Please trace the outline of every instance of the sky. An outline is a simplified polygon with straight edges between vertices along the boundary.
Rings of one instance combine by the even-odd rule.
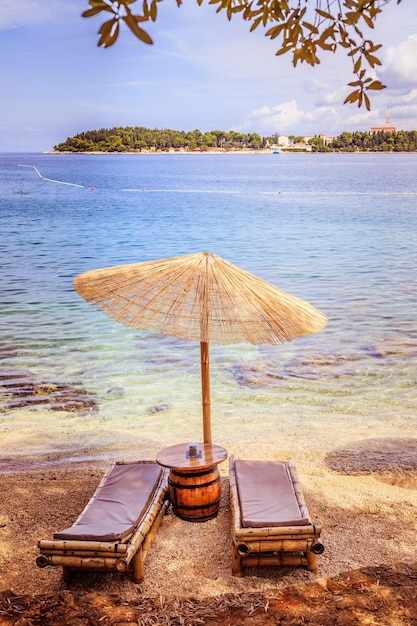
[[[102,14],[85,20],[80,14],[89,7],[86,0],[0,0],[0,152],[44,152],[73,135],[89,130],[122,126],[137,126],[183,130],[256,132],[262,135],[337,135],[345,131],[367,131],[373,125],[384,125],[388,109],[391,124],[399,130],[417,130],[417,0],[405,0],[399,5],[393,0],[383,10],[369,39],[384,46],[378,53],[382,64],[374,75],[388,86],[385,90],[371,94],[372,108],[370,112],[353,105],[342,105],[351,88],[346,85],[353,79],[351,62],[344,53],[324,54],[319,66],[298,65],[293,67],[291,55],[275,56],[278,44],[257,31],[249,32],[249,26],[238,15],[230,22],[207,3],[199,7],[196,0],[188,0],[178,9],[175,0],[160,2],[157,22],[146,26],[154,41],[152,47],[140,42],[124,27],[115,46],[106,49],[97,46],[97,31],[104,19]]]

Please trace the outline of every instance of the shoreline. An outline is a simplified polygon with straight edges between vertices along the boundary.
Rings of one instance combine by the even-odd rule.
[[[245,155],[274,154],[274,151],[261,149],[262,150],[233,150],[229,151],[221,150],[199,151],[170,150],[164,151],[160,150],[140,151],[113,152],[97,151],[79,151],[75,152],[71,151],[48,151],[42,152],[42,154],[57,155],[61,154],[70,155],[82,154],[85,155],[129,155],[133,156],[150,155],[212,155],[243,154]],[[305,153],[309,153],[306,150]]]
[[[385,151],[371,150],[356,150],[352,151],[346,150],[330,150],[326,151],[314,150],[305,150],[297,148],[292,149],[290,148],[280,147],[275,149],[270,148],[233,150],[215,149],[203,151],[197,150],[185,150],[181,149],[159,150],[127,151],[69,151],[49,150],[41,152],[41,154],[48,155],[126,155],[134,156],[153,155],[172,155],[176,156],[189,155],[248,155],[252,156],[261,155],[272,155],[279,156],[293,154],[316,155],[404,155],[417,154],[417,151],[399,151],[389,150]]]

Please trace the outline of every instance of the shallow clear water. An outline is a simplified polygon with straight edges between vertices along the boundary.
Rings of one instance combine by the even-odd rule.
[[[213,252],[318,307],[330,321],[321,333],[280,346],[211,346],[211,376],[213,436],[215,442],[238,449],[268,439],[275,428],[277,446],[294,445],[296,435],[314,439],[316,446],[344,441],[351,428],[355,436],[404,435],[415,426],[417,402],[416,262],[417,258],[417,155],[0,155],[0,255],[1,263],[0,304],[0,458],[98,459],[113,456],[154,454],[163,445],[202,438],[200,387],[199,345],[124,328],[82,300],[72,288],[73,278],[84,270],[203,251]],[[53,409],[53,385],[88,392],[95,410],[70,411]],[[14,396],[10,380],[19,385],[38,384],[36,395]],[[43,177],[85,186],[77,187],[41,179],[35,170],[17,165],[35,165]]]

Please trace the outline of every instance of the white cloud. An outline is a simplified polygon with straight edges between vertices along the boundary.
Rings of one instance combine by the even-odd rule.
[[[417,85],[417,34],[413,34],[396,46],[391,46],[387,48],[384,57],[384,64],[380,71],[386,78],[393,87],[396,84],[409,84]]]
[[[327,85],[321,84],[320,89],[317,93],[317,95],[323,103],[325,105],[334,105],[339,106],[344,100],[346,96],[347,92],[347,88],[344,84],[332,89],[333,85]]]
[[[417,130],[417,95],[415,92],[413,100],[409,99],[407,94],[403,99],[399,98],[394,109],[391,111],[391,120],[398,130]]]
[[[302,107],[295,98],[272,106],[265,105],[258,108],[249,113],[242,122],[231,126],[234,130],[245,132],[258,132],[264,136],[277,132],[282,134],[306,135],[323,133],[327,135],[337,135],[344,131],[368,131],[371,125],[384,124],[386,116],[385,100],[379,107],[373,107],[371,111],[364,109],[341,104],[340,100],[334,105],[324,105],[318,106],[311,103]],[[399,128],[408,129],[417,128],[417,89],[413,99],[405,96],[396,100],[395,113],[391,115],[393,123]]]
[[[336,124],[340,123],[336,110],[330,106],[324,106],[308,111],[299,107],[296,100],[291,100],[272,106],[264,106],[251,112],[241,124],[234,126],[235,130],[248,131],[254,130],[261,133],[268,134],[276,132],[298,134],[298,133],[307,134],[311,132],[326,132]]]
[[[86,1],[84,4],[81,0],[45,0],[1,0],[0,7],[0,30],[6,30],[18,28],[24,26],[32,26],[38,24],[50,22],[52,20],[58,20],[63,21],[71,13],[80,15],[83,9],[89,6]]]
[[[404,104],[408,104],[412,103],[417,104],[417,88],[413,89],[407,93],[399,97],[398,97],[397,101],[399,105]]]
[[[144,81],[146,80],[141,81],[129,80],[131,81],[110,83],[100,86],[105,86],[108,88],[130,88],[141,87],[152,84],[150,81]]]
[[[33,133],[37,132],[37,129],[29,125],[21,125],[17,124],[11,125],[7,124],[9,125],[0,125],[0,132],[3,133],[13,133],[18,132]]]

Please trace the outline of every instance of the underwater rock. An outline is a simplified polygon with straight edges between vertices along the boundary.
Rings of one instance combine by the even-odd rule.
[[[21,368],[7,368],[2,367],[0,370],[0,381],[7,381],[5,382],[0,382],[0,386],[5,387],[20,387],[26,385],[33,385],[36,380],[36,376],[28,370]]]
[[[51,382],[40,379],[30,371],[16,368],[4,368],[0,370],[1,389],[4,397],[3,410],[10,410],[41,405],[45,405],[52,410],[73,412],[86,411],[99,411],[93,395],[84,389],[81,385]]]
[[[385,339],[373,347],[373,355],[380,358],[393,357],[417,357],[417,339],[401,334],[399,334]]]
[[[0,346],[0,359],[4,359],[9,358],[16,357],[18,352],[17,347],[17,346],[11,344],[9,345]]]
[[[232,367],[233,373],[239,385],[245,387],[264,387],[269,386],[274,379],[284,379],[283,375],[277,372],[279,365],[276,363],[244,363]]]
[[[343,355],[325,354],[317,354],[313,355],[301,356],[295,358],[284,364],[279,361],[259,362],[246,363],[237,365],[232,368],[233,373],[239,385],[247,387],[265,387],[287,378],[298,378],[312,380],[325,379],[337,379],[343,376],[353,376],[356,372],[356,367],[350,363],[354,360]]]
[[[113,396],[120,397],[124,395],[125,395],[125,389],[121,387],[112,387],[107,390],[107,394]]]
[[[152,414],[153,414],[166,410],[170,408],[168,404],[159,404],[151,406],[147,409],[147,413]]]
[[[306,356],[299,356],[289,361],[284,367],[284,374],[289,376],[310,379],[314,380],[322,378],[336,379],[345,376],[351,376],[355,374],[356,370],[355,366],[351,364],[355,359],[339,354],[322,353]]]
[[[353,442],[349,445],[337,447],[325,456],[325,462],[328,468],[340,474],[355,475],[368,474],[374,472],[384,472],[397,469],[410,470],[417,469],[417,438],[375,438]]]

